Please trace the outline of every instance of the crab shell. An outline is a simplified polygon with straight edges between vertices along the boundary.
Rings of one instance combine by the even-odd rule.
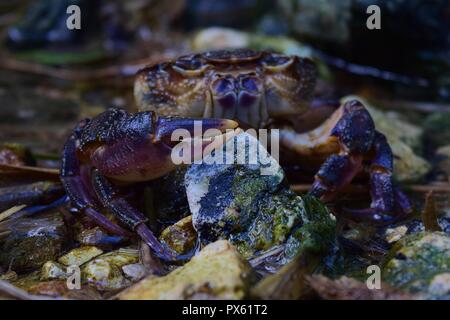
[[[161,115],[174,115],[186,117],[220,118],[237,119],[242,124],[246,124],[252,127],[265,127],[270,119],[297,114],[301,114],[307,110],[314,89],[316,77],[316,68],[311,59],[272,53],[267,51],[254,51],[246,49],[230,50],[225,50],[202,53],[183,56],[174,61],[161,63],[141,70],[138,74],[135,83],[134,92],[137,103],[141,110],[152,110]]]

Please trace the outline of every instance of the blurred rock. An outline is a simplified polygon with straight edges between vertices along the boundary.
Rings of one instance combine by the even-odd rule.
[[[227,242],[222,240],[209,244],[204,248],[185,265],[162,277],[149,276],[131,287],[121,292],[118,296],[119,299],[126,300],[177,299],[241,299],[245,297],[248,291],[250,284],[254,281],[252,270],[248,264],[239,254],[232,245]]]
[[[382,273],[382,278],[396,288],[402,289],[426,299],[441,299],[446,300],[450,299],[450,237],[442,232],[419,232],[421,233],[412,234],[403,238],[394,246],[386,257]]]
[[[39,268],[46,262],[50,260],[56,260],[63,250],[68,242],[67,235],[67,229],[63,219],[59,212],[53,212],[42,214],[38,217],[30,218],[21,218],[11,222],[9,229],[10,233],[2,240],[0,240],[0,265],[5,269],[10,268],[17,272],[21,272],[28,271]]]
[[[65,279],[68,277],[68,273],[66,271],[66,267],[56,262],[52,261],[48,261],[42,266],[41,273],[41,280],[48,280]]]
[[[415,298],[413,296],[400,290],[391,287],[383,283],[381,285],[381,289],[373,290],[369,289],[366,283],[344,276],[334,280],[321,275],[313,275],[308,279],[309,284],[314,291],[321,299],[334,300],[410,300]]]
[[[450,145],[445,145],[447,146],[443,146],[436,150],[436,155],[438,159],[437,162],[436,167],[435,169],[446,176],[446,180],[450,182]]]
[[[123,265],[122,270],[125,276],[133,282],[136,282],[145,277],[147,273],[146,269],[144,265],[139,263],[135,263],[131,264]]]
[[[438,147],[448,145],[450,140],[450,113],[446,112],[434,112],[427,116],[424,121],[423,124],[425,131],[427,140],[431,142],[433,146]]]

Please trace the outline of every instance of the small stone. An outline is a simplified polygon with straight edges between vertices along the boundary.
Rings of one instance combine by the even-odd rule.
[[[15,221],[9,226],[10,233],[0,244],[0,265],[5,269],[10,268],[17,272],[23,272],[38,269],[47,261],[57,259],[67,244],[67,229],[61,215],[57,212],[50,212],[34,218],[22,218]]]
[[[41,280],[50,280],[61,279],[65,279],[69,276],[68,275],[66,271],[66,267],[56,262],[52,261],[48,261],[42,266],[41,273]]]
[[[385,238],[388,243],[393,243],[398,241],[404,236],[405,236],[408,230],[408,227],[404,225],[393,228],[387,228],[385,232]]]
[[[450,299],[450,278],[449,274],[450,266],[450,237],[442,232],[419,232],[404,237],[396,243],[386,257],[382,274],[383,280],[398,288],[421,296],[426,299],[442,299],[446,300]]]
[[[103,251],[95,247],[91,246],[82,246],[84,247],[77,248],[72,250],[68,253],[58,259],[58,263],[59,262],[66,266],[80,266],[103,253]]]
[[[129,280],[126,279],[122,273],[121,269],[117,266],[105,260],[99,259],[94,259],[85,265],[82,271],[82,278],[86,283],[92,284],[96,287],[101,290],[111,290],[124,288],[130,284]]]
[[[187,253],[194,248],[197,238],[197,234],[192,224],[192,216],[188,216],[175,223],[175,224],[164,229],[159,238],[162,243],[164,243],[179,254]]]
[[[137,263],[133,264],[123,265],[122,270],[125,276],[133,282],[136,282],[141,279],[145,277],[147,273],[146,269],[143,264]]]
[[[137,263],[139,260],[139,254],[138,250],[127,248],[122,248],[99,256],[85,264],[82,268],[82,280],[95,286],[100,290],[111,290],[120,289],[129,286],[131,283],[124,275],[122,271],[123,266]]]
[[[210,244],[205,247],[187,263],[183,266],[162,277],[149,276],[131,287],[121,292],[118,296],[119,299],[124,300],[181,299],[191,299],[201,297],[205,297],[219,299],[241,299],[245,297],[250,287],[254,280],[254,274],[249,264],[239,254],[231,244],[224,240],[221,240]]]

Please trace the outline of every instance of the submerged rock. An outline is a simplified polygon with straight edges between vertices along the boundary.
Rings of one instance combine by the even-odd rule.
[[[286,244],[285,257],[292,258],[301,250],[302,246],[310,244],[313,237],[322,238],[324,246],[334,240],[334,221],[325,206],[314,198],[298,196],[290,190],[283,171],[278,163],[254,137],[247,133],[241,133],[228,141],[221,150],[217,150],[214,154],[205,157],[202,164],[194,164],[188,170],[185,177],[188,198],[191,211],[193,225],[199,236],[202,243],[207,243],[222,239],[228,239],[244,257],[250,258],[259,252],[267,250],[277,245]],[[211,158],[234,160],[229,164],[212,163]],[[249,158],[257,154],[257,159]]]
[[[204,298],[227,299],[240,299],[246,296],[250,286],[254,279],[251,267],[227,241],[222,240],[209,244],[204,248],[185,265],[162,277],[149,276],[138,283],[120,293],[117,298],[124,300],[131,300],[140,299],[144,300],[157,299],[199,299]]]
[[[61,215],[56,211],[33,218],[21,218],[12,222],[9,228],[10,233],[0,244],[0,265],[5,269],[11,269],[17,272],[21,272],[28,271],[39,268],[46,262],[50,260],[55,260],[61,253],[67,243],[67,228]]]
[[[363,99],[357,96],[347,96],[342,99],[342,102],[353,100],[355,99],[360,101],[366,106],[374,121],[376,129],[385,135],[391,147],[394,157],[394,176],[398,181],[405,182],[413,182],[421,179],[431,170],[431,165],[413,150],[422,150],[422,143],[423,129],[401,119],[396,113],[392,112],[386,113],[378,110]]]
[[[412,293],[417,294],[426,299],[442,299],[446,300],[450,299],[450,237],[442,232],[419,232],[421,233],[412,234],[401,239],[391,250],[385,260],[383,271],[383,279],[395,287]]]

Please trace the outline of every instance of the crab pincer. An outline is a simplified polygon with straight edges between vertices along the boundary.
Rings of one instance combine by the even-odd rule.
[[[109,109],[91,120],[83,120],[76,127],[64,146],[61,169],[61,180],[73,204],[97,223],[112,233],[127,236],[131,234],[129,230],[137,233],[151,248],[159,258],[168,261],[185,260],[187,256],[177,256],[162,245],[146,224],[147,220],[143,213],[131,205],[123,196],[120,189],[125,184],[152,180],[171,172],[177,165],[172,158],[172,151],[179,144],[187,144],[191,141],[199,140],[201,152],[214,143],[218,146],[230,137],[230,132],[223,134],[228,130],[238,127],[235,121],[223,119],[202,119],[167,117],[160,117],[150,111],[131,114],[122,109]],[[128,230],[110,221],[99,211],[104,208],[115,215]],[[199,153],[188,156],[189,161],[196,161]],[[188,133],[191,138],[180,142],[177,138],[181,135],[185,138]],[[203,136],[205,132],[209,132],[208,137]]]

